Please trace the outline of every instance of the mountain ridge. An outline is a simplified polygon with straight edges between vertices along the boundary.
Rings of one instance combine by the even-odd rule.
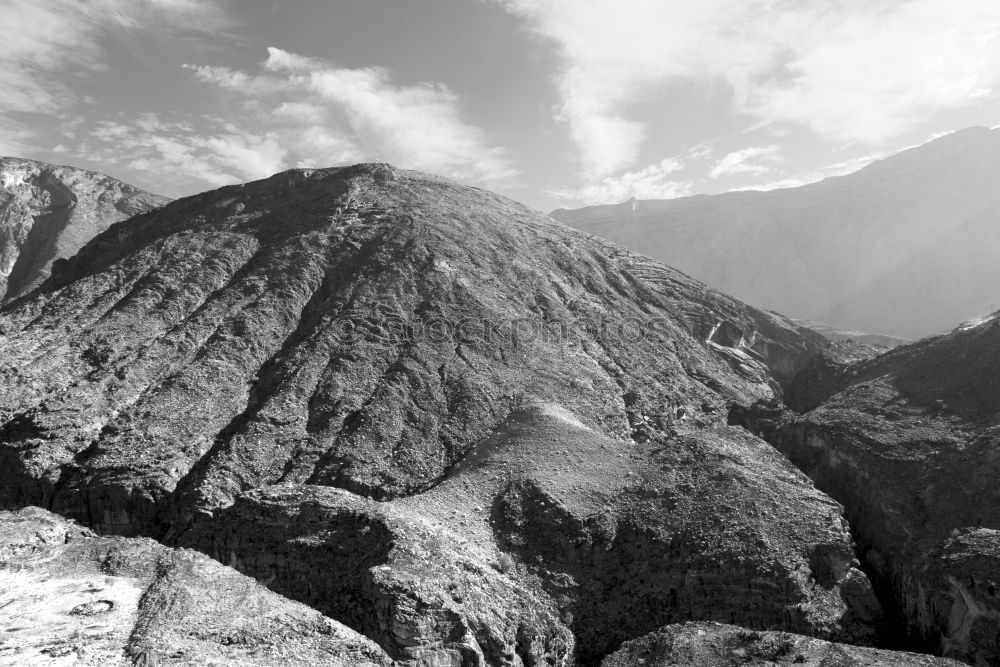
[[[883,159],[853,173],[794,188],[766,191],[743,191],[666,200],[648,200],[551,212],[553,217],[588,232],[636,248],[755,305],[779,311],[796,318],[827,322],[842,327],[912,339],[950,329],[955,323],[984,312],[995,299],[981,290],[968,297],[937,287],[938,274],[962,284],[987,285],[996,283],[992,249],[998,241],[993,230],[1000,215],[1000,194],[991,175],[1000,167],[1000,132],[986,128],[967,128]],[[921,272],[917,256],[937,256],[934,272]]]
[[[69,257],[112,223],[165,204],[170,199],[149,193],[101,173],[67,166],[59,166],[24,158],[0,157],[0,303],[25,295],[48,278],[53,263]]]

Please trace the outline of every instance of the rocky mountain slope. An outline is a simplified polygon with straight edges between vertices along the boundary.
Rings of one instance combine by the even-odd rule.
[[[749,421],[827,492],[845,505],[866,565],[911,639],[927,648],[977,664],[997,664],[1000,660],[1000,496],[996,482],[1000,463],[1000,320],[995,317],[868,359],[834,358],[825,353],[792,386],[793,405],[807,412],[799,416],[780,416],[758,405]]]
[[[779,398],[783,387],[827,342],[783,318],[748,307],[662,265],[589,237],[491,193],[381,164],[298,171],[186,198],[112,226],[55,271],[36,293],[0,311],[0,502],[7,506],[42,505],[105,533],[151,536],[206,552],[373,639],[394,659],[410,664],[593,664],[618,645],[668,623],[707,619],[862,643],[877,642],[882,610],[856,560],[842,510],[762,440],[725,423],[734,406]]]
[[[31,508],[15,512],[0,512],[0,663],[10,666],[69,665],[104,667],[115,665],[328,665],[387,666],[392,663],[376,644],[304,605],[282,598],[259,583],[194,551],[169,549],[148,538],[105,538],[43,510]]]
[[[116,222],[163,205],[170,200],[146,192],[99,173],[68,167],[57,166],[20,158],[0,157],[0,304],[25,294],[48,278],[54,261],[71,257],[87,242]]]
[[[790,633],[770,631],[754,631],[730,625],[703,622],[672,625],[627,643],[602,662],[602,667],[633,667],[637,665],[648,667],[772,667],[776,665],[803,665],[807,667],[896,667],[902,665],[934,667],[961,667],[964,663],[949,659],[904,652],[891,651],[833,643]]]
[[[877,162],[853,174],[791,189],[643,201],[552,212],[555,218],[580,229],[642,251],[750,303],[800,318],[830,323],[839,327],[912,339],[948,330],[956,323],[996,308],[995,286],[1000,280],[1000,265],[995,260],[1000,242],[1000,187],[995,176],[1000,168],[1000,131],[971,127]]]

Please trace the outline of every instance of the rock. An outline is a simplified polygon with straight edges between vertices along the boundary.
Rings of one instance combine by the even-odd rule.
[[[878,161],[854,173],[795,188],[692,196],[670,200],[648,200],[551,212],[554,219],[645,253],[746,302],[797,318],[825,322],[845,328],[912,340],[946,330],[959,321],[993,310],[1000,273],[1000,234],[996,222],[1000,209],[1000,192],[995,175],[1000,169],[1000,130],[978,127],[965,129]]]
[[[669,269],[581,234],[499,196],[425,175],[374,165],[292,172],[187,198],[112,227],[63,264],[33,297],[7,307],[0,319],[0,503],[48,506],[106,533],[159,535],[201,513],[227,506],[239,492],[280,482],[332,485],[383,500],[429,489],[470,449],[527,400],[553,400],[611,438],[645,440],[671,432],[677,423],[721,423],[730,405],[778,395],[775,376],[801,366],[825,344],[821,338],[782,319],[739,303]]]
[[[149,539],[102,537],[37,507],[0,513],[0,660],[5,665],[67,664],[84,665],[292,665],[313,664],[387,666],[392,663],[376,644],[304,605],[281,598],[257,582],[194,551],[169,549]]]
[[[818,386],[809,387],[809,378],[792,385],[819,405],[807,413],[782,422],[771,440],[825,491],[845,505],[867,571],[884,595],[909,641],[945,655],[978,664],[996,664],[1000,658],[1000,494],[995,481],[1000,470],[1000,372],[1000,330],[993,319],[841,367],[824,378],[810,377]]]
[[[25,295],[47,278],[55,261],[71,257],[87,242],[116,222],[163,205],[170,200],[146,192],[99,173],[68,167],[61,167],[25,159],[0,157],[0,303]]]
[[[248,493],[184,535],[181,541],[270,584],[277,592],[308,603],[378,641],[394,658],[425,664],[591,664],[621,643],[670,622],[692,619],[725,619],[760,628],[776,627],[859,643],[873,642],[881,611],[865,576],[859,571],[840,510],[769,446],[741,430],[718,426],[669,441],[631,445],[608,438],[559,406],[541,402],[513,413],[493,435],[478,443],[438,486],[420,495],[383,502],[368,500],[342,490],[310,486],[278,486]]]
[[[686,623],[666,627],[625,644],[601,663],[603,667],[704,667],[794,665],[818,667],[852,667],[859,665],[874,667],[959,667],[964,663],[918,654],[854,646],[783,632],[750,630],[740,627],[718,623]]]

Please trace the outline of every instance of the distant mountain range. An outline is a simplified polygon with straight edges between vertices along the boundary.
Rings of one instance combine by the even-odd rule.
[[[963,320],[995,310],[1000,282],[1000,131],[977,127],[961,130],[871,164],[857,172],[797,188],[694,196],[670,200],[631,200],[620,204],[554,211],[551,217],[577,228],[640,251],[746,301],[796,318],[825,322],[836,327],[913,339],[950,329]]]

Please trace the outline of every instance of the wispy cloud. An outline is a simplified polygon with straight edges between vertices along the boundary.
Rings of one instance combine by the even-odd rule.
[[[289,164],[305,166],[326,166],[352,160],[383,160],[405,167],[431,171],[462,180],[495,184],[512,178],[516,174],[503,149],[492,144],[483,130],[463,119],[460,98],[444,85],[430,82],[403,86],[394,82],[390,72],[382,68],[345,68],[271,47],[260,71],[249,73],[221,67],[189,66],[199,80],[222,90],[240,100],[241,115],[239,123],[279,137],[287,148]]]
[[[74,77],[103,70],[106,66],[105,42],[111,34],[129,32],[166,33],[175,38],[194,33],[215,33],[228,24],[225,15],[215,2],[189,0],[89,0],[85,2],[54,0],[0,0],[0,91],[0,113],[55,113],[81,101],[68,84]]]
[[[571,204],[597,204],[623,201],[630,198],[643,199],[663,199],[684,196],[691,193],[691,183],[677,179],[673,176],[685,167],[679,159],[667,158],[658,163],[636,170],[613,176],[609,176],[587,183],[579,188],[550,190],[549,194],[562,201]]]
[[[717,178],[739,174],[761,175],[772,171],[776,162],[780,161],[779,152],[779,147],[774,145],[752,147],[732,152],[724,156],[709,172],[710,178]]]
[[[555,78],[562,101],[559,112],[579,150],[583,176],[593,181],[633,166],[649,129],[630,115],[630,105],[679,80],[712,86],[724,81],[731,91],[734,110],[771,123],[796,123],[831,141],[877,145],[910,131],[943,110],[958,108],[995,96],[1000,77],[1000,3],[974,0],[678,0],[667,3],[657,0],[497,0],[555,46],[563,63]]]
[[[192,120],[166,118],[154,113],[146,113],[134,119],[123,117],[97,122],[77,151],[98,163],[119,165],[149,175],[163,192],[207,185],[218,186],[266,177],[285,167],[288,152],[277,134],[249,132],[219,118],[203,117]]]

